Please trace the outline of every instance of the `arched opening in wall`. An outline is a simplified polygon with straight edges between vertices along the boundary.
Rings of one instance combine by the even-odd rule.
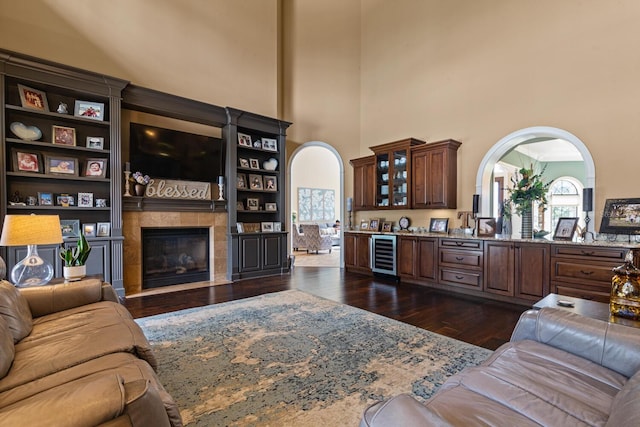
[[[342,245],[343,241],[342,228],[345,207],[343,202],[344,180],[344,171],[343,162],[338,152],[326,142],[312,141],[299,146],[293,153],[289,161],[289,171],[290,185],[289,189],[290,223],[290,253],[295,256],[294,267],[341,267],[343,263]]]
[[[583,142],[574,135],[564,130],[550,127],[531,127],[514,132],[501,139],[487,153],[481,163],[476,178],[476,193],[481,195],[480,216],[495,217],[501,225],[503,232],[519,237],[521,218],[513,211],[511,221],[500,221],[504,216],[505,201],[509,196],[509,189],[513,187],[513,180],[521,168],[533,168],[535,172],[542,172],[544,182],[552,182],[552,186],[563,179],[567,183],[572,183],[579,194],[575,197],[581,201],[571,209],[584,225],[581,200],[582,188],[595,188],[595,166],[589,151]],[[548,198],[551,202],[546,211],[533,207],[533,228],[553,233],[554,217],[551,211],[555,205],[560,206],[561,202],[560,196],[554,197],[549,193]],[[593,223],[589,223],[589,231],[593,231]],[[555,213],[560,212],[563,208],[558,208]]]

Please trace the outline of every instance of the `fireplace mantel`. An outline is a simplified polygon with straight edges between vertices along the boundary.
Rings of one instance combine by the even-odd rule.
[[[227,212],[227,200],[198,200],[180,199],[158,198],[132,196],[122,198],[122,205],[123,211],[128,211],[172,212]]]

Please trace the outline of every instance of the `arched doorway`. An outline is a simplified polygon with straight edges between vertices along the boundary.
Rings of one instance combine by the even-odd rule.
[[[562,129],[551,127],[540,126],[522,129],[514,132],[501,139],[487,152],[478,169],[476,180],[476,193],[481,195],[480,204],[480,215],[490,215],[495,202],[492,192],[494,184],[493,177],[495,165],[506,155],[520,145],[535,142],[555,140],[562,140],[572,145],[581,155],[584,167],[584,187],[595,188],[595,165],[592,156],[584,143],[576,136]],[[593,231],[593,224],[589,223],[589,231]]]
[[[334,147],[322,141],[309,141],[296,148],[290,157],[288,166],[289,190],[288,204],[289,220],[289,229],[293,238],[293,215],[297,224],[316,223],[326,227],[332,227],[337,219],[343,225],[345,216],[344,193],[344,164],[340,155]],[[305,265],[313,265],[325,267],[343,267],[343,255],[341,250],[343,241],[342,233],[338,232],[333,238],[333,247],[330,256],[316,257],[296,257],[296,266]],[[292,247],[290,238],[290,254],[297,255]],[[307,255],[304,251],[296,252],[301,255]],[[313,200],[306,196],[313,193]],[[325,256],[328,251],[322,251]]]

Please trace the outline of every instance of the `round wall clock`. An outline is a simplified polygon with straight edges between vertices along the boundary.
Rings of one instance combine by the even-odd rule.
[[[410,225],[410,221],[408,217],[404,216],[399,219],[399,225],[401,230],[408,230],[408,229]]]

